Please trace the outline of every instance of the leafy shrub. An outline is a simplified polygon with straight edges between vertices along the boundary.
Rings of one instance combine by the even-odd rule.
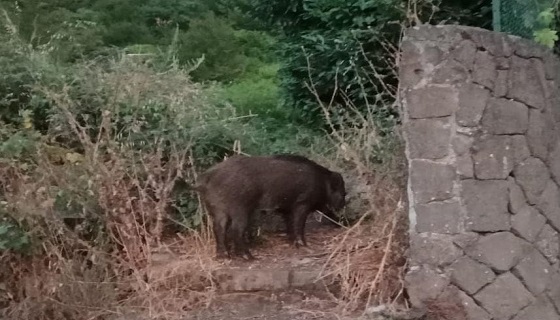
[[[250,59],[254,59],[256,63],[255,67],[259,67],[263,64],[271,64],[276,62],[276,53],[274,50],[276,43],[276,39],[267,33],[262,31],[239,29],[235,29],[234,34],[238,44],[241,48],[243,54]]]
[[[9,127],[5,127],[0,130],[0,159],[5,161],[10,160],[15,161],[15,160],[23,162],[32,159],[36,151],[39,136],[31,131],[20,131]]]
[[[243,52],[236,39],[234,30],[230,23],[221,18],[217,17],[213,13],[209,13],[201,18],[192,20],[189,25],[189,29],[180,36],[180,47],[178,53],[178,60],[184,64],[204,56],[204,61],[197,69],[192,72],[193,79],[200,81],[212,80],[228,82],[234,79],[242,73],[245,67]]]
[[[272,116],[278,111],[279,105],[279,98],[278,82],[276,77],[277,65],[264,65],[256,71],[236,81],[229,85],[225,86],[224,91],[225,99],[229,100],[239,113],[243,115],[254,114],[268,115]]]
[[[123,46],[131,44],[141,43],[145,43],[151,40],[150,30],[146,26],[142,25],[138,25],[130,22],[124,21],[119,22],[115,22],[107,26],[106,30],[103,35],[103,39],[104,43],[110,45]]]
[[[285,102],[287,106],[301,110],[306,113],[308,119],[318,125],[322,124],[321,111],[317,109],[314,95],[310,92],[306,82],[311,78],[314,82],[319,98],[324,102],[330,101],[333,95],[339,108],[344,108],[346,99],[360,104],[359,107],[364,111],[363,97],[385,94],[379,89],[382,84],[395,85],[397,80],[386,64],[385,58],[387,53],[383,42],[395,43],[398,37],[400,28],[394,21],[400,21],[403,16],[398,0],[343,1],[339,0],[315,0],[303,2],[296,0],[290,1],[257,1],[255,14],[268,20],[271,25],[279,27],[282,32],[279,51],[282,64],[280,71],[282,89],[286,97]],[[375,80],[375,75],[370,74],[370,62],[378,67],[381,77]],[[384,111],[375,109],[372,112],[380,112],[379,119],[387,116]]]
[[[0,253],[5,252],[3,251],[13,250],[17,252],[22,252],[28,247],[29,243],[29,239],[23,230],[14,224],[9,222],[7,218],[1,219],[0,217]]]

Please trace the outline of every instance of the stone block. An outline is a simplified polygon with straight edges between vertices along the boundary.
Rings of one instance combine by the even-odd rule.
[[[414,62],[421,61],[422,59],[422,54],[420,46],[413,41],[409,40],[404,40],[401,44],[401,61],[404,62]]]
[[[431,83],[435,84],[439,84],[456,85],[461,83],[465,83],[468,79],[469,75],[469,70],[460,63],[454,60],[448,59],[439,65],[434,71],[433,75],[431,79]]]
[[[509,71],[507,70],[497,70],[497,76],[495,86],[493,92],[493,96],[497,98],[502,98],[506,96],[507,95],[508,85],[508,81]]]
[[[540,110],[531,109],[529,113],[529,125],[527,133],[527,140],[529,148],[533,156],[539,158],[545,162],[548,158],[549,153],[553,148],[557,138],[555,131],[555,125],[553,118],[549,112],[543,112]]]
[[[474,172],[476,178],[482,180],[505,179],[509,176],[514,167],[513,149],[511,145],[511,140],[509,136],[501,136],[490,135],[481,138],[474,143],[473,150]]]
[[[497,76],[496,61],[492,55],[485,51],[478,51],[475,56],[474,66],[472,74],[473,82],[481,85],[493,91]]]
[[[541,195],[538,201],[537,206],[542,213],[547,217],[549,222],[552,226],[558,230],[560,230],[560,191],[556,183],[552,180],[548,180],[548,182],[545,189]]]
[[[308,271],[303,270],[293,269],[290,275],[289,284],[290,288],[314,288],[318,289],[325,288],[326,283],[322,280],[320,280],[321,275],[320,270],[306,270]]]
[[[441,201],[450,199],[453,195],[453,182],[455,181],[456,177],[455,169],[450,165],[421,160],[410,160],[411,174],[410,181],[415,203],[418,204],[434,201]]]
[[[458,109],[458,94],[455,89],[450,87],[430,86],[409,90],[406,95],[409,117],[413,119],[430,118],[449,116]]]
[[[521,280],[532,294],[536,296],[541,294],[547,289],[553,269],[544,256],[537,250],[533,249],[527,256],[523,258],[513,270],[514,274]]]
[[[411,120],[405,125],[408,142],[409,154],[412,159],[440,159],[448,155],[450,150],[451,130],[451,126],[448,118],[438,118],[436,119],[421,119]]]
[[[520,57],[525,59],[534,58],[540,58],[544,56],[548,49],[532,40],[523,38],[517,38],[515,42],[513,42],[513,49],[515,54]]]
[[[558,311],[560,311],[560,273],[556,272],[551,276],[549,287],[547,291],[547,295]]]
[[[496,62],[496,66],[497,70],[508,70],[510,67],[510,61],[509,57],[497,57],[495,58]]]
[[[439,273],[432,269],[425,267],[415,267],[410,270],[405,277],[405,284],[412,306],[417,307],[423,307],[425,302],[429,300],[434,299],[449,285],[449,278]]]
[[[456,114],[456,120],[457,124],[467,127],[473,127],[478,125],[482,117],[490,95],[490,91],[476,84],[462,84],[459,89],[459,108]]]
[[[420,49],[416,44],[409,40],[404,40],[401,45],[401,61],[399,65],[399,80],[401,87],[406,88],[410,88],[416,85],[423,79],[425,70],[424,72],[425,67],[422,62],[422,55]]]
[[[551,264],[555,264],[559,261],[558,258],[560,251],[560,246],[558,232],[551,227],[550,225],[546,224],[541,231],[536,240],[535,245],[540,252],[548,259]]]
[[[522,162],[531,156],[531,154],[528,147],[526,137],[523,135],[514,135],[510,136],[511,140],[511,144],[513,152],[514,161],[515,165],[516,165]]]
[[[461,211],[460,204],[456,201],[450,201],[448,202],[434,202],[427,204],[423,204],[417,205],[415,209],[417,217],[416,232],[421,233],[427,232],[431,233],[448,234],[456,234],[462,230]]]
[[[464,232],[462,233],[457,235],[453,237],[453,239],[454,243],[462,249],[464,250],[474,244],[480,239],[480,235],[478,233],[474,232]]]
[[[465,41],[460,42],[456,47],[451,50],[450,49],[449,58],[455,60],[459,62],[469,70],[472,70],[474,62],[474,58],[476,54],[477,50],[476,46],[473,41],[467,40],[463,40]]]
[[[473,138],[469,136],[462,134],[455,134],[452,140],[452,146],[453,150],[457,156],[465,155],[466,154],[470,154],[470,149],[473,143]]]
[[[426,70],[426,66],[420,62],[413,63],[404,61],[399,65],[399,84],[402,89],[408,88],[412,88],[419,84],[426,76],[427,71]]]
[[[540,233],[546,222],[546,218],[539,213],[535,208],[527,205],[525,205],[514,214],[511,219],[512,230],[517,234],[523,238],[531,243],[535,241]]]
[[[528,130],[529,110],[527,106],[519,102],[507,99],[499,98],[490,98],[482,118],[482,128],[486,131],[493,134],[523,134]]]
[[[482,29],[473,29],[471,32],[473,41],[477,44],[477,47],[481,47],[488,51],[492,56],[499,57],[508,57],[512,55],[513,51],[512,45],[512,41],[508,37],[504,37],[503,34],[492,32]]]
[[[530,157],[515,167],[513,172],[515,177],[516,182],[520,185],[529,203],[534,204],[538,203],[540,197],[545,188],[547,183],[550,179],[548,170],[545,164],[539,159],[532,157]]]
[[[445,56],[443,51],[441,50],[439,46],[429,45],[425,45],[424,48],[423,53],[423,57],[427,63],[431,64],[435,66],[439,65],[444,59]]]
[[[450,266],[451,274],[451,282],[466,292],[471,295],[479,291],[482,287],[491,282],[495,279],[495,274],[490,268],[464,255]]]
[[[541,76],[541,72],[537,69],[543,67],[536,61],[513,56],[511,63],[511,67],[508,79],[508,92],[507,97],[524,103],[530,107],[538,109],[544,108],[545,102],[545,94],[543,86],[544,80]]]
[[[290,270],[259,270],[225,269],[219,269],[214,272],[214,275],[221,290],[229,292],[242,291],[278,290],[288,289],[289,287]]]
[[[465,252],[472,258],[491,267],[495,270],[500,271],[508,271],[520,261],[523,257],[527,255],[532,248],[530,244],[524,240],[515,236],[509,232],[498,232],[481,237],[477,242],[466,249]]]
[[[509,201],[508,208],[511,213],[516,214],[528,204],[525,198],[524,194],[522,190],[513,177],[509,177],[508,179],[509,186],[508,184],[509,190]]]
[[[560,105],[560,88],[557,86],[550,98],[548,99],[548,103],[551,108],[550,107],[550,112],[552,115],[552,117],[557,124],[560,123],[560,108],[553,106],[557,106]]]
[[[410,237],[410,257],[413,264],[418,265],[427,264],[433,266],[445,266],[450,264],[462,255],[462,251],[455,246],[451,238],[431,236],[427,236],[416,234],[412,234]]]
[[[519,312],[512,320],[556,320],[560,319],[560,316],[555,309],[553,305],[546,295],[539,295],[533,303],[524,309]]]
[[[450,284],[440,295],[437,299],[441,306],[447,305],[452,306],[456,305],[462,307],[461,310],[454,310],[455,308],[448,310],[448,314],[437,314],[444,319],[448,319],[452,316],[454,320],[491,320],[490,315],[476,304],[473,299],[456,287]],[[451,314],[452,310],[457,313]]]
[[[457,173],[461,179],[473,179],[474,177],[474,164],[472,158],[470,154],[464,154],[466,155],[457,156],[456,161],[457,169]]]
[[[545,76],[547,80],[555,80],[557,79],[560,72],[560,61],[556,55],[551,52],[545,54],[543,60],[544,62]]]
[[[558,90],[557,92],[558,87],[558,83],[555,81],[551,80],[547,80],[546,82],[545,89],[545,93],[546,97],[549,102],[548,106],[550,106],[550,101],[555,99],[554,98],[558,95]]]
[[[510,215],[508,211],[508,185],[507,181],[493,180],[484,181],[470,180],[463,180],[461,183],[461,193],[462,201],[467,211],[467,223],[466,227],[468,230],[482,232],[493,232],[510,229]]]
[[[557,140],[552,150],[549,155],[549,157],[547,163],[551,173],[552,177],[557,184],[560,185],[560,140]]]
[[[478,293],[474,297],[477,302],[481,304],[484,309],[489,312],[494,319],[509,319],[515,315],[521,310],[533,302],[534,300],[533,296],[527,291],[519,279],[509,272],[507,272],[498,276],[495,281],[484,288]]]
[[[459,290],[459,296],[467,316],[467,319],[472,320],[491,320],[491,317],[488,312],[487,312],[479,306],[477,304],[472,298],[463,292]]]

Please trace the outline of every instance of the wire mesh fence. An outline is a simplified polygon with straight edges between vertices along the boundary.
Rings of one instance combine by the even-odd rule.
[[[494,31],[503,32],[526,38],[533,38],[533,32],[539,28],[538,16],[544,10],[553,6],[556,0],[492,0],[493,10],[493,25]]]

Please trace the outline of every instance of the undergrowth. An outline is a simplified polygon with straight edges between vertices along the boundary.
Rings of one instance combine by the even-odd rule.
[[[389,86],[382,87],[383,93],[372,97],[363,94],[364,101],[345,99],[345,112],[334,117],[335,110],[331,104],[320,103],[311,75],[307,82],[308,87],[315,95],[327,122],[332,131],[329,137],[334,148],[330,157],[331,166],[336,167],[344,172],[350,187],[350,194],[358,194],[357,199],[350,199],[351,210],[355,213],[345,213],[345,217],[351,217],[352,224],[332,240],[327,250],[329,254],[320,277],[334,281],[332,296],[337,303],[335,313],[340,314],[351,314],[357,312],[365,312],[370,306],[383,305],[392,307],[401,306],[406,303],[404,291],[404,274],[406,267],[406,251],[408,247],[405,185],[406,173],[402,140],[396,127],[391,131],[382,130],[372,110],[380,107],[396,109],[397,89]],[[372,79],[381,80],[381,75],[373,64],[369,64],[367,72],[372,75]],[[386,45],[387,54],[396,57],[399,49]],[[396,59],[387,61],[387,69],[396,71]],[[359,103],[366,106],[366,112],[362,112],[355,106]],[[335,86],[334,96],[339,89]]]
[[[179,319],[191,310],[209,305],[216,293],[212,272],[219,266],[214,259],[212,235],[196,194],[184,188],[196,180],[197,174],[212,164],[236,152],[254,155],[287,152],[304,154],[343,173],[353,196],[344,215],[354,224],[330,243],[330,255],[322,275],[336,279],[338,290],[332,294],[342,311],[355,311],[371,304],[390,303],[402,299],[402,277],[407,225],[403,213],[403,164],[398,132],[379,131],[378,120],[372,112],[359,112],[356,101],[346,100],[347,112],[342,114],[328,105],[320,104],[332,133],[324,135],[291,123],[293,116],[273,106],[278,98],[270,78],[261,83],[250,78],[224,89],[192,83],[188,72],[172,64],[163,70],[133,61],[125,53],[112,58],[73,64],[71,69],[60,69],[42,52],[21,45],[12,34],[11,42],[25,67],[30,67],[32,77],[21,68],[29,108],[11,114],[10,123],[0,126],[0,316],[9,319],[53,320],[66,319],[115,319],[125,315],[147,316],[151,319]],[[395,88],[383,88],[382,98],[364,101],[370,111],[375,107],[394,107]],[[266,105],[256,104],[245,91],[273,88],[257,98]]]
[[[184,239],[174,239],[175,245],[183,247],[176,257],[177,264],[158,263],[154,255],[171,245],[166,237],[172,221],[180,221],[173,209],[177,181],[194,182],[197,166],[214,160],[210,149],[217,148],[205,135],[204,127],[218,126],[226,132],[235,126],[234,112],[226,107],[209,113],[210,103],[181,70],[170,70],[164,77],[142,66],[134,65],[124,61],[115,61],[108,67],[89,67],[81,69],[82,77],[61,86],[42,85],[35,90],[55,106],[50,121],[51,127],[49,136],[38,135],[32,128],[19,129],[20,136],[7,134],[1,143],[3,156],[0,166],[2,205],[2,230],[19,230],[26,238],[0,233],[0,240],[9,239],[0,257],[0,273],[5,288],[0,288],[0,301],[5,318],[14,319],[101,319],[132,312],[140,312],[154,319],[168,319],[172,316],[207,303],[213,285],[211,271],[214,265],[209,251],[209,231],[199,227],[204,221],[195,219],[203,215],[196,210],[184,216],[197,231],[189,232]],[[210,158],[198,156],[197,152],[201,152]],[[198,201],[192,194],[191,201]]]

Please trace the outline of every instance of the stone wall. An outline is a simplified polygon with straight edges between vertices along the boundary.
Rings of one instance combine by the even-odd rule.
[[[414,306],[425,306],[430,299],[459,299],[464,306],[469,319],[559,320],[560,316],[559,232],[560,228],[560,119],[559,60],[548,50],[530,41],[480,29],[457,26],[424,26],[407,30],[403,44],[400,65],[400,100],[404,118],[404,128],[409,169],[408,189],[410,224],[410,268],[406,277],[407,291]]]

